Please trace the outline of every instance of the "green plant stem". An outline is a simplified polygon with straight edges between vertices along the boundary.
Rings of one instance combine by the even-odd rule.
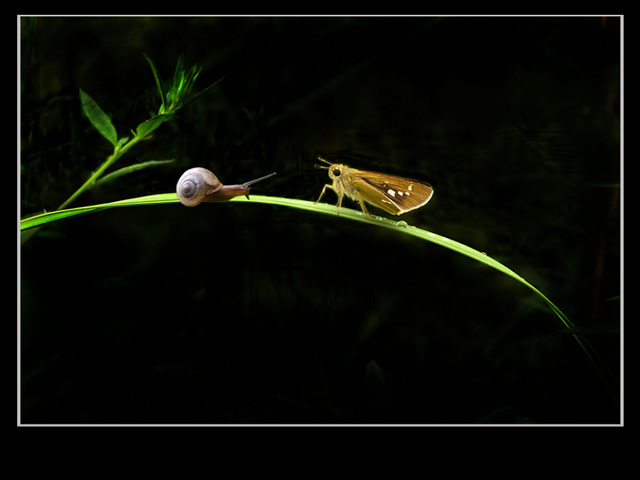
[[[124,145],[116,145],[113,152],[100,166],[79,189],[78,189],[64,202],[56,210],[60,210],[64,209],[83,193],[87,190],[91,189],[106,170],[115,162],[120,158],[131,148],[146,137],[136,136]]]

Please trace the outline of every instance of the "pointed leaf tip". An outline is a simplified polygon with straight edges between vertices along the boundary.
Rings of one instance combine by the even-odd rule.
[[[113,146],[116,146],[118,141],[116,130],[109,117],[92,98],[80,88],[80,97],[83,111],[92,124]]]

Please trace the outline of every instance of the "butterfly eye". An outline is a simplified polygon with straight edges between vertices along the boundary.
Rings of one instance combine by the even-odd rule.
[[[341,171],[340,168],[334,168],[332,171],[332,172],[335,177],[339,177],[341,175]]]

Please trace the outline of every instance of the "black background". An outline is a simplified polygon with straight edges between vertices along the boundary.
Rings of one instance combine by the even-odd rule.
[[[224,76],[223,81],[120,160],[118,167],[148,160],[175,159],[173,164],[141,171],[87,192],[75,202],[82,205],[173,191],[179,175],[190,166],[207,166],[226,184],[243,182],[276,170],[279,175],[254,186],[253,193],[315,200],[328,177],[313,167],[313,152],[345,150],[363,156],[353,167],[423,179],[435,186],[431,203],[400,219],[469,245],[501,261],[541,290],[583,330],[617,380],[619,363],[620,221],[618,184],[620,180],[620,22],[618,18],[321,17],[317,18],[55,18],[21,19],[21,157],[20,168],[21,214],[26,215],[58,207],[110,153],[110,146],[81,114],[78,89],[88,92],[110,116],[122,138],[160,106],[155,84],[143,52],[153,59],[162,76],[169,80],[179,56],[204,68],[195,86],[202,89]],[[60,222],[42,229],[21,247],[21,422],[26,423],[618,423],[617,402],[560,321],[537,296],[509,277],[438,246],[372,226],[281,207],[232,203],[203,205],[190,209],[177,205],[117,209]],[[323,201],[336,202],[331,191]]]

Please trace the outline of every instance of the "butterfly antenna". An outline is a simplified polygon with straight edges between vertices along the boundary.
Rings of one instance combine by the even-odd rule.
[[[332,163],[326,160],[319,156],[318,155],[317,159],[329,165],[332,165]],[[323,169],[327,169],[330,167],[324,166],[320,166],[322,165],[315,164],[314,167],[317,168]]]

